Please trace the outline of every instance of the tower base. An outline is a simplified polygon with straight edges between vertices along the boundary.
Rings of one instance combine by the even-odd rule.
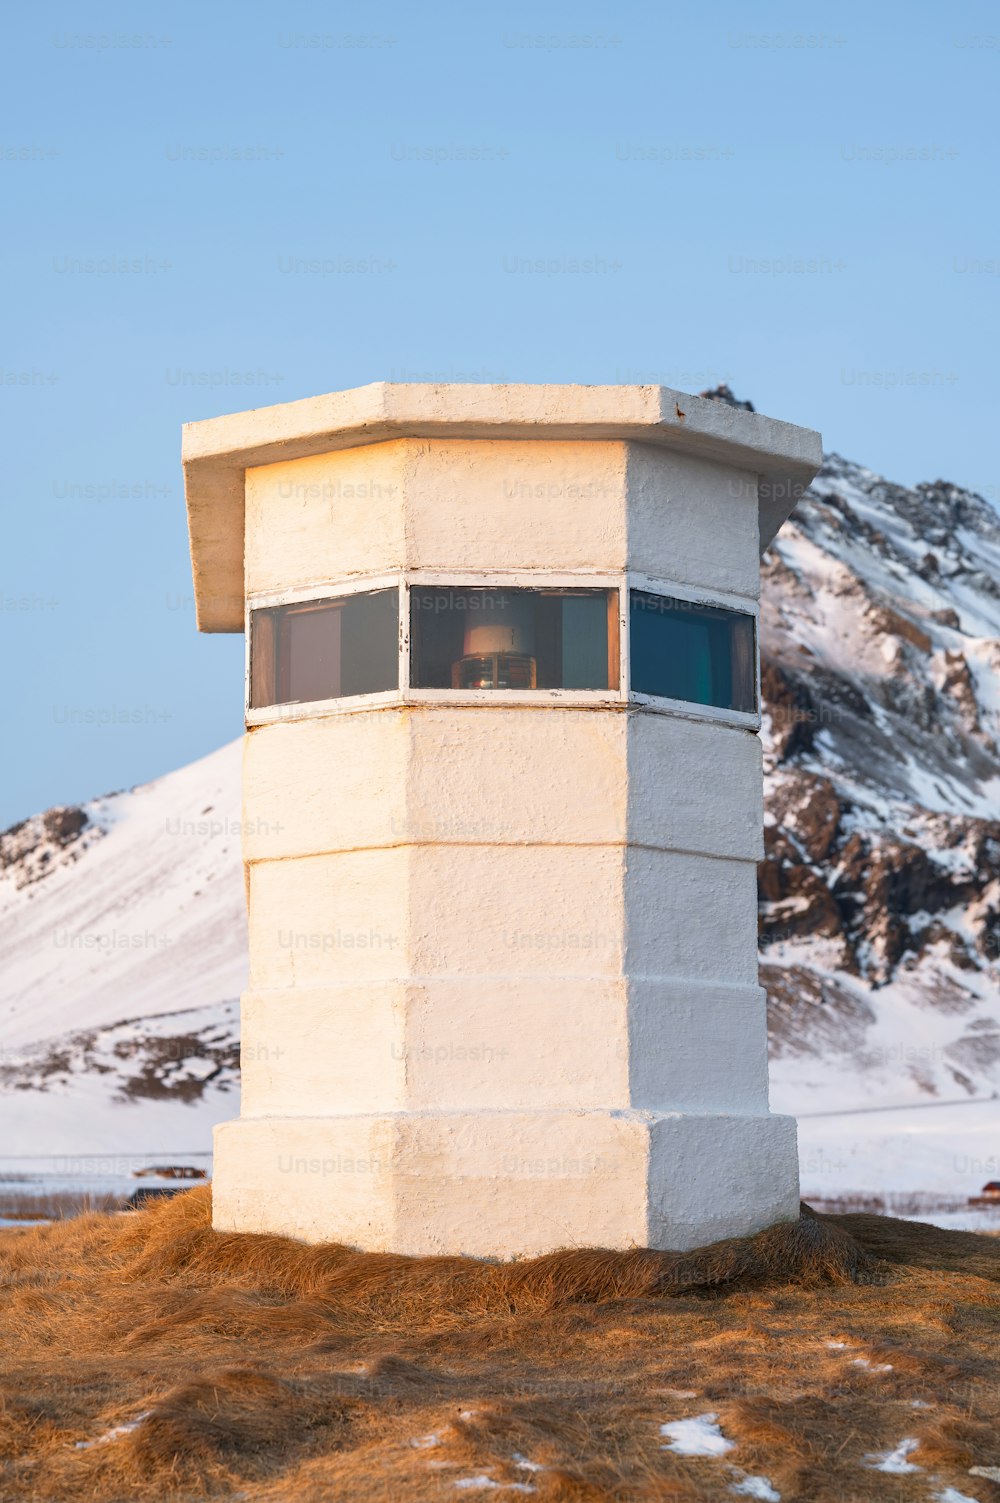
[[[776,1222],[797,1220],[799,1195],[795,1121],[791,1117],[584,1110],[540,1112],[437,1112],[318,1117],[242,1118],[216,1127],[212,1225],[219,1231],[281,1234],[311,1242],[335,1242],[362,1250],[420,1255],[449,1254],[510,1260],[569,1247],[689,1249],[729,1237],[748,1235]]]

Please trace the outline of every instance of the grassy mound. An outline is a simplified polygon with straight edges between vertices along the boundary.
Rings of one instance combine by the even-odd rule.
[[[125,1217],[92,1215],[52,1226],[0,1233],[2,1408],[0,1415],[0,1499],[110,1502],[236,1496],[254,1503],[407,1500],[531,1494],[541,1503],[726,1498],[756,1476],[786,1500],[927,1499],[949,1485],[984,1503],[1000,1498],[1000,1487],[969,1470],[1000,1465],[1000,1382],[994,1353],[1000,1308],[1000,1240],[867,1216],[817,1217],[687,1254],[572,1250],[511,1264],[356,1253],[337,1246],[308,1247],[282,1238],[212,1233],[207,1187]],[[680,1454],[660,1426],[708,1414],[732,1448],[713,1456]],[[908,1472],[878,1472],[869,1458],[893,1452],[906,1439]]]

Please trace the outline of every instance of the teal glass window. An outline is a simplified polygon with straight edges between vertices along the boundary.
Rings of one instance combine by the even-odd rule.
[[[634,692],[695,704],[751,713],[756,711],[756,647],[754,618],[750,614],[635,590],[630,593],[630,686]]]

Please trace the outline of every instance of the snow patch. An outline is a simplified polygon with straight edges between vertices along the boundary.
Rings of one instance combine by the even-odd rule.
[[[506,1490],[526,1494],[533,1494],[536,1490],[532,1484],[520,1482],[506,1483],[499,1482],[485,1473],[474,1476],[453,1480],[452,1486],[458,1489],[473,1490]]]
[[[920,1446],[916,1438],[904,1438],[892,1452],[870,1454],[864,1458],[864,1464],[870,1468],[884,1473],[898,1475],[918,1472],[923,1469],[905,1459]]]
[[[135,1431],[150,1416],[150,1411],[145,1411],[137,1416],[134,1420],[125,1422],[109,1430],[102,1435],[93,1440],[75,1442],[75,1449],[84,1450],[107,1444]]]
[[[660,1426],[660,1434],[670,1438],[672,1443],[661,1448],[681,1455],[698,1456],[722,1456],[737,1448],[736,1444],[723,1436],[718,1424],[718,1413],[711,1412],[696,1417],[666,1423]]]
[[[732,1484],[729,1489],[731,1493],[762,1500],[762,1503],[780,1503],[781,1495],[773,1486],[768,1478],[761,1475],[745,1475],[739,1481]]]

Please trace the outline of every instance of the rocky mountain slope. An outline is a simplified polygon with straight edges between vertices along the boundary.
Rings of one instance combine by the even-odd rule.
[[[985,502],[942,482],[905,490],[833,454],[765,561],[762,636],[768,770],[766,856],[760,875],[762,978],[770,993],[775,1078],[801,1107],[853,1103],[990,1096],[1000,1085],[1000,745],[1000,519]]]
[[[773,1103],[800,1116],[806,1187],[945,1186],[1000,1176],[1000,869],[1000,518],[982,499],[942,481],[906,489],[833,454],[764,560],[762,642],[767,798],[766,858],[760,872],[761,975],[770,995]],[[235,1112],[237,1008],[246,970],[239,820],[239,748],[233,745],[156,783],[75,809],[55,809],[0,835],[0,1119],[7,1144],[104,1150],[141,1137],[208,1147],[207,1125]]]

